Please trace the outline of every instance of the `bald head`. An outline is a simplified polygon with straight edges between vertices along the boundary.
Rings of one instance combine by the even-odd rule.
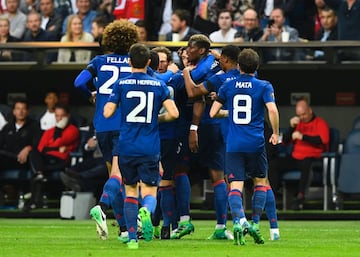
[[[306,100],[298,100],[296,104],[296,114],[300,119],[301,121],[306,123],[310,121],[311,120],[313,116],[313,112],[312,109]]]

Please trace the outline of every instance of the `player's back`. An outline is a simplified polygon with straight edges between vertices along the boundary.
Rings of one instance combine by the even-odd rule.
[[[97,93],[96,98],[96,108],[94,118],[94,126],[97,132],[111,131],[120,130],[120,114],[118,109],[113,116],[107,119],[103,115],[103,110],[104,106],[108,100],[110,94],[112,93],[113,85],[118,79],[123,78],[131,74],[131,68],[129,64],[129,55],[106,54],[97,56],[89,63],[88,68],[92,70],[95,74],[93,81],[93,83],[96,88]]]
[[[269,102],[274,102],[273,93],[274,93],[272,85],[268,81],[260,80],[252,76],[243,74],[236,79],[225,83],[221,88],[219,92],[219,98],[225,97],[226,101],[225,108],[229,110],[229,118],[230,122],[228,131],[227,150],[229,152],[256,152],[264,146],[264,138],[263,134],[264,128],[264,120],[265,104]]]
[[[160,145],[158,121],[158,115],[163,103],[169,96],[169,90],[166,86],[165,83],[141,72],[139,73],[134,73],[126,78],[119,80],[119,84],[114,93],[119,93],[119,98],[121,113],[121,118],[120,139],[119,144],[127,146],[120,149],[120,154],[126,156],[154,155],[160,153]]]

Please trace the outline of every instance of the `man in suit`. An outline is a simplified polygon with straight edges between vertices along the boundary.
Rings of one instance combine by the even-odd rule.
[[[191,36],[195,34],[200,34],[202,33],[198,31],[191,27],[190,28],[191,18],[190,13],[188,10],[182,9],[178,9],[173,11],[173,13],[171,17],[171,22],[172,32],[166,34],[166,41],[188,41]],[[177,40],[174,37],[174,33],[176,33],[179,35]]]

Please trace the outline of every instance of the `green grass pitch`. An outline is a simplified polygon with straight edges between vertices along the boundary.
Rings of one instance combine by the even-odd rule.
[[[179,240],[161,240],[155,239],[150,242],[140,241],[139,250],[128,250],[125,244],[120,243],[117,239],[117,228],[110,226],[112,220],[108,220],[109,230],[109,239],[105,241],[99,240],[96,234],[94,221],[89,220],[81,221],[53,219],[0,219],[0,257],[123,257],[141,257],[215,257],[219,256],[230,257],[240,256],[253,257],[323,257],[341,257],[360,256],[360,221],[279,221],[281,240],[277,241],[269,241],[269,226],[267,221],[261,221],[261,231],[267,240],[264,245],[255,245],[251,237],[246,236],[247,242],[245,246],[235,246],[232,241],[224,240],[213,241],[205,239],[213,232],[215,221],[193,221],[195,228],[195,233],[184,237]],[[228,222],[228,229],[232,229],[231,222]]]

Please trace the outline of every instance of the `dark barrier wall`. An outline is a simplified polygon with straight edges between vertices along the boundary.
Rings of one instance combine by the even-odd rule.
[[[311,101],[312,105],[336,106],[336,93],[355,93],[355,105],[359,106],[360,84],[359,79],[360,67],[356,65],[341,67],[346,65],[339,65],[335,67],[310,68],[303,64],[295,69],[289,65],[277,65],[265,65],[259,72],[259,78],[269,80],[273,85],[275,89],[277,101],[278,105],[290,105],[290,94],[296,92],[307,92],[311,94]],[[17,92],[25,92],[32,104],[42,104],[44,95],[48,88],[57,88],[59,92],[66,91],[71,93],[71,104],[76,105],[82,105],[88,103],[73,86],[73,81],[81,70],[80,66],[73,69],[41,70],[0,70],[0,103],[6,103],[7,94]]]

